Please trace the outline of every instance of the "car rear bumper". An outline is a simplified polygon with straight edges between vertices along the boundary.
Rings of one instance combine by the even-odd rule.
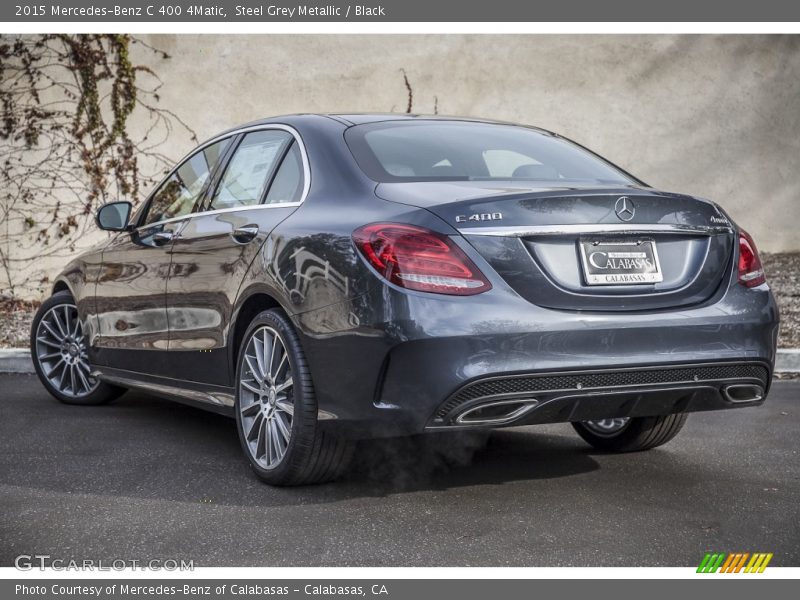
[[[642,416],[759,405],[764,401],[773,371],[778,325],[778,310],[767,286],[751,289],[733,284],[717,303],[669,312],[595,313],[542,309],[503,289],[464,299],[403,292],[385,284],[356,300],[295,317],[314,378],[320,408],[341,431],[359,437],[412,434],[439,428],[491,427],[580,420],[622,416]],[[529,400],[531,405],[508,420],[466,423],[458,416],[482,403]],[[736,390],[732,385],[753,386]],[[509,404],[510,411],[523,406]]]
[[[765,362],[732,362],[663,366],[531,374],[480,378],[463,386],[437,408],[425,429],[471,428],[477,426],[507,426],[528,424],[579,421],[604,418],[649,416],[753,406],[763,403],[769,385],[770,369]]]

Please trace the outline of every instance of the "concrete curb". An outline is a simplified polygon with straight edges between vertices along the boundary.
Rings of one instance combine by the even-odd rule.
[[[776,364],[776,372],[796,373],[800,372],[800,349],[796,348],[794,349],[779,349]]]
[[[0,373],[33,373],[34,369],[28,348],[15,348],[11,349],[0,349]],[[791,373],[800,373],[800,348],[794,349],[779,349],[776,362],[776,372]]]
[[[29,348],[13,348],[9,349],[0,349],[0,373],[34,373],[34,371]]]

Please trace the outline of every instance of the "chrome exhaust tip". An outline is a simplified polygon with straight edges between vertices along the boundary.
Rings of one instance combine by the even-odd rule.
[[[723,388],[724,397],[731,403],[743,403],[754,402],[762,400],[764,396],[764,390],[761,386],[754,384],[733,384]]]
[[[515,420],[529,412],[539,404],[539,400],[532,399],[511,399],[486,402],[470,408],[460,413],[455,419],[455,424],[462,425],[504,424]]]

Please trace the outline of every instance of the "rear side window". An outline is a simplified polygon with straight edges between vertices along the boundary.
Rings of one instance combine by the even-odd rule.
[[[372,180],[384,182],[423,181],[517,180],[545,181],[552,184],[586,183],[628,185],[636,182],[631,177],[594,154],[563,138],[533,129],[519,126],[473,122],[420,120],[416,121],[390,121],[350,127],[344,135],[349,147],[360,167]]]
[[[214,194],[210,208],[217,209],[256,205],[261,202],[267,185],[287,146],[293,139],[290,133],[280,130],[264,130],[247,134],[236,149]]]
[[[302,157],[297,143],[295,142],[283,160],[269,189],[266,200],[267,204],[294,202],[298,202],[301,198],[304,183],[304,179]]]
[[[230,142],[230,138],[212,144],[197,152],[181,164],[167,180],[160,185],[153,195],[148,208],[144,224],[151,224],[156,222],[189,214],[203,191],[220,158]]]

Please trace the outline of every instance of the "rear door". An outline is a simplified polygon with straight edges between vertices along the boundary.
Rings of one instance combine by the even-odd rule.
[[[230,385],[226,347],[232,310],[241,282],[251,263],[272,229],[299,206],[308,179],[307,168],[300,141],[288,130],[276,127],[249,132],[241,136],[223,172],[216,178],[203,211],[193,215],[174,241],[166,297],[169,331],[169,361],[174,373],[187,380],[220,385]]]
[[[230,140],[226,139],[207,145],[179,164],[153,192],[135,218],[138,226],[131,231],[118,233],[103,250],[101,272],[96,288],[96,302],[98,317],[98,336],[95,341],[93,363],[126,370],[164,375],[168,374],[168,365],[164,359],[168,346],[168,328],[165,298],[173,240],[186,225],[190,214],[204,194],[215,169]]]

